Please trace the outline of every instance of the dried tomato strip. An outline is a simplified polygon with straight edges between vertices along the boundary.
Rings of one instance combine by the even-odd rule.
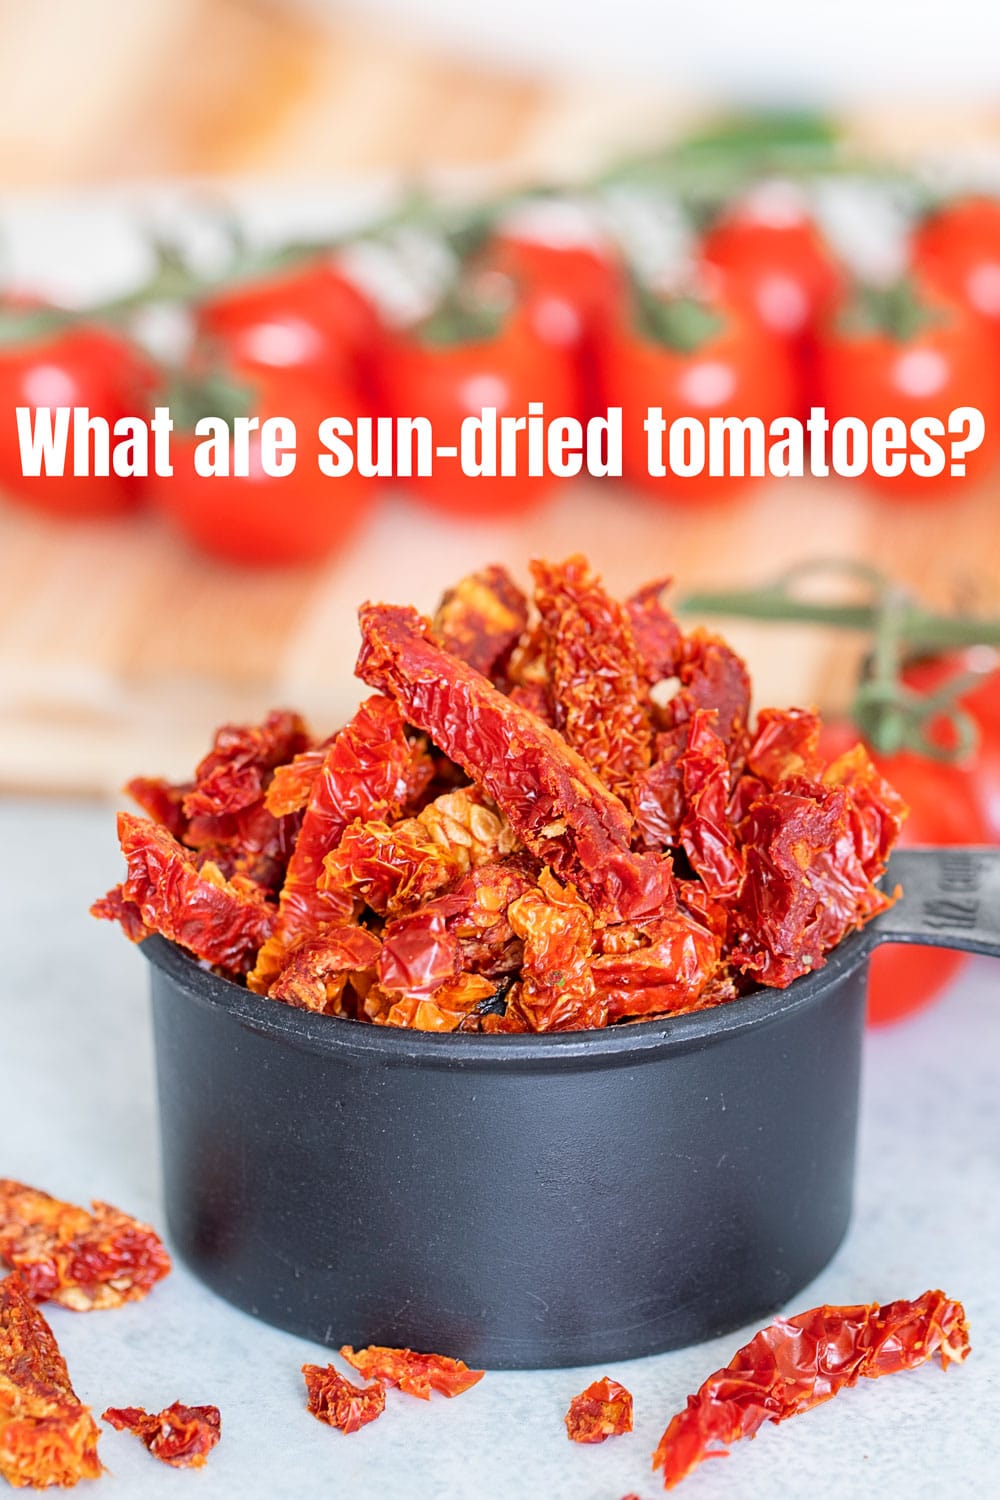
[[[202,1468],[221,1437],[221,1416],[218,1408],[213,1405],[188,1406],[178,1401],[157,1413],[149,1414],[142,1407],[109,1408],[101,1415],[103,1420],[119,1431],[128,1430],[140,1439],[152,1456],[174,1468]]]
[[[97,1452],[99,1430],[88,1408],[80,1402],[71,1385],[67,1367],[49,1324],[33,1302],[28,1285],[17,1272],[0,1281],[0,1473],[13,1487],[71,1487],[81,1479],[97,1479],[103,1471]]]
[[[650,582],[630,596],[625,606],[647,683],[652,685],[675,675],[680,660],[683,637],[679,624],[662,602],[662,595],[672,582],[669,577]]]
[[[663,714],[665,727],[669,729],[684,723],[699,709],[716,710],[716,730],[727,745],[731,761],[740,761],[744,750],[751,695],[750,677],[745,663],[722,638],[700,629],[683,637],[676,673],[681,686],[667,704]]]
[[[268,991],[270,997],[298,1008],[329,1014],[341,1014],[344,990],[352,974],[374,969],[381,949],[380,939],[362,926],[327,927],[319,937],[299,940],[287,955],[279,975]]]
[[[559,730],[610,790],[629,804],[634,779],[650,765],[652,731],[647,701],[644,664],[634,638],[627,610],[608,595],[582,556],[574,556],[559,566],[538,561],[532,562],[536,604],[544,630],[548,677]]]
[[[325,1367],[305,1363],[302,1368],[307,1390],[307,1410],[318,1420],[349,1434],[378,1418],[384,1410],[386,1395],[384,1386],[380,1381],[363,1387],[355,1386],[339,1373],[332,1364]]]
[[[298,937],[315,934],[325,924],[342,922],[353,915],[354,901],[320,885],[324,859],[336,847],[349,824],[357,818],[366,819],[380,812],[394,818],[399,813],[407,795],[411,753],[400,711],[390,699],[376,696],[364,701],[348,725],[331,742],[313,788],[280,896],[277,921],[272,938],[265,944],[247,981],[250,988],[265,993],[278,976],[287,950]]]
[[[507,816],[516,834],[545,863],[593,896],[601,907],[624,917],[655,911],[673,900],[673,885],[669,862],[630,853],[631,816],[622,801],[603,786],[581,757],[561,737],[531,713],[509,700],[480,674],[432,644],[427,623],[411,609],[367,604],[360,613],[363,642],[356,671],[367,683],[396,697],[408,720],[423,730],[485,790]]]
[[[528,605],[524,594],[503,566],[492,565],[465,577],[443,595],[433,620],[434,639],[443,650],[463,660],[480,673],[491,678],[502,672],[528,623]]]
[[[212,749],[199,764],[195,773],[195,785],[183,797],[183,811],[189,819],[199,815],[217,816],[239,811],[259,801],[263,794],[267,775],[274,767],[290,760],[308,746],[309,738],[302,720],[298,715],[284,710],[270,712],[260,726],[225,725],[217,731]]]
[[[663,1471],[665,1488],[673,1488],[704,1459],[743,1437],[752,1437],[766,1420],[777,1423],[824,1402],[862,1378],[872,1378],[917,1367],[937,1354],[943,1367],[964,1360],[969,1352],[968,1327],[963,1306],[938,1291],[929,1291],[914,1301],[901,1300],[882,1306],[818,1307],[788,1319],[779,1319],[753,1337],[724,1368],[711,1375],[670,1422],[654,1454],[653,1467]]]
[[[633,1427],[633,1397],[627,1389],[608,1376],[594,1382],[571,1400],[565,1419],[568,1436],[574,1442],[588,1444],[603,1442],[608,1438],[631,1432]]]
[[[339,1351],[342,1357],[367,1379],[375,1379],[420,1399],[429,1400],[432,1390],[450,1398],[465,1392],[481,1380],[485,1372],[472,1370],[462,1361],[434,1354],[425,1354],[406,1349],[372,1346],[356,1351],[350,1346],[344,1346]]]
[[[52,1300],[75,1311],[111,1308],[143,1298],[171,1270],[171,1261],[163,1243],[151,1227],[106,1204],[94,1201],[91,1212],[14,1181],[0,1178],[0,1260],[19,1272],[35,1301]]]
[[[272,931],[276,914],[251,879],[237,875],[230,883],[210,861],[197,868],[191,852],[178,843],[166,828],[126,812],[118,816],[118,836],[129,872],[121,888],[122,899],[135,905],[142,923],[209,962],[239,973]],[[136,930],[133,921],[124,930]]]

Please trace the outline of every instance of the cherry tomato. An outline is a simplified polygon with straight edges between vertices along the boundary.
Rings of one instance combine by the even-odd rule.
[[[701,248],[703,259],[720,273],[726,298],[745,311],[772,334],[795,345],[816,329],[821,318],[833,307],[842,290],[843,276],[815,224],[802,210],[786,200],[772,207],[768,201],[751,197],[717,219],[704,236]]]
[[[251,371],[292,371],[316,383],[317,391],[340,390],[346,381],[355,383],[366,393],[379,331],[379,316],[367,296],[326,260],[314,260],[224,288],[202,300],[195,310],[197,338],[221,351],[226,359]]]
[[[871,750],[876,765],[909,805],[910,811],[899,840],[900,846],[974,844],[983,840],[982,817],[967,777],[959,768],[907,752],[884,757]],[[887,1024],[924,1008],[948,986],[967,959],[961,952],[900,944],[877,949],[872,958],[869,981],[868,1020],[873,1025]],[[825,726],[821,749],[832,758],[858,741],[857,732],[849,723],[835,722]]]
[[[991,342],[981,322],[961,306],[925,289],[917,289],[917,306],[924,319],[921,326],[898,336],[870,324],[855,328],[845,323],[845,312],[829,324],[819,341],[817,355],[818,394],[831,422],[849,415],[871,426],[879,417],[898,417],[908,426],[919,416],[935,416],[945,424],[943,443],[948,457],[941,475],[920,478],[908,470],[893,478],[866,473],[857,480],[884,497],[903,500],[940,498],[971,482],[984,480],[995,465],[1000,439],[993,417],[1000,408],[1000,375]],[[965,457],[966,476],[950,475],[950,441],[946,426],[952,409],[964,406],[979,408],[986,416],[986,435],[981,445]]]
[[[915,268],[944,294],[961,303],[992,325],[1000,336],[1000,201],[988,198],[970,197],[947,204],[926,218],[912,236],[912,258]]]
[[[574,411],[589,416],[597,412],[599,393],[597,388],[595,339],[607,321],[620,312],[625,294],[625,273],[612,249],[584,243],[557,244],[501,231],[492,237],[479,258],[480,268],[488,274],[498,274],[510,279],[526,309],[528,320],[539,340],[564,352],[574,361],[579,393]]]
[[[794,376],[785,350],[775,341],[764,339],[745,313],[715,301],[696,309],[707,331],[693,349],[679,348],[656,336],[647,322],[640,325],[638,314],[608,322],[604,331],[601,352],[602,403],[623,408],[623,465],[625,477],[664,500],[698,503],[733,498],[751,479],[711,476],[706,470],[692,477],[654,477],[648,473],[647,438],[643,425],[648,407],[660,407],[667,427],[678,417],[689,416],[707,421],[712,417],[759,417],[766,423],[793,410]],[[672,317],[679,304],[674,302],[666,304]],[[691,302],[684,298],[685,322]]]
[[[565,350],[539,340],[523,307],[516,306],[489,336],[441,341],[429,339],[420,327],[399,331],[386,341],[379,367],[383,408],[393,416],[425,416],[431,421],[435,446],[459,446],[462,421],[469,416],[479,417],[485,407],[495,408],[498,416],[526,417],[530,403],[542,403],[546,418],[576,414],[576,383],[573,365]],[[464,475],[458,458],[435,458],[433,476],[403,479],[407,489],[438,511],[457,517],[486,518],[521,514],[532,510],[557,481],[549,475],[531,477],[526,474],[526,449],[521,441],[517,477]]]
[[[199,442],[190,431],[175,430],[172,445],[174,475],[149,481],[153,502],[178,530],[207,554],[224,561],[248,565],[290,565],[318,561],[349,540],[371,508],[374,482],[352,473],[334,479],[322,474],[317,465],[317,432],[321,421],[333,411],[355,421],[359,415],[356,395],[346,386],[336,395],[333,409],[305,382],[283,373],[279,376],[254,374],[243,414],[261,417],[288,417],[296,424],[297,460],[293,474],[273,478],[262,468],[259,433],[250,437],[250,472],[245,476],[198,475],[193,458]],[[205,403],[205,414],[221,415],[214,402]]]
[[[995,651],[987,647],[974,647],[967,650],[919,660],[907,665],[903,672],[903,680],[920,693],[931,693],[960,673],[973,672],[979,674],[976,681],[960,698],[959,703],[975,720],[979,733],[979,743],[974,757],[968,765],[960,763],[956,770],[965,777],[980,813],[981,827],[980,838],[1000,844],[1000,661]],[[953,749],[956,743],[953,727],[944,720],[931,727],[932,739],[944,749]]]
[[[88,408],[91,415],[104,417],[112,426],[122,417],[147,417],[156,377],[151,361],[124,338],[99,326],[72,320],[49,328],[20,342],[0,342],[0,489],[10,497],[53,516],[76,518],[109,516],[133,509],[140,502],[142,480],[112,474],[108,478],[75,475],[23,477],[16,421],[17,407],[76,406]],[[45,309],[13,309],[13,315],[29,327],[33,313],[45,317]]]

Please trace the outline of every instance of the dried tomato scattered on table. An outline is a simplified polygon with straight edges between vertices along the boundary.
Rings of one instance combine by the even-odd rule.
[[[320,1421],[337,1428],[346,1434],[355,1432],[381,1415],[385,1406],[385,1386],[379,1381],[364,1387],[355,1386],[337,1371],[333,1365],[323,1367],[306,1363],[302,1368],[307,1390],[307,1410]]]
[[[572,1400],[564,1421],[569,1438],[578,1443],[589,1444],[602,1442],[611,1437],[631,1432],[633,1427],[633,1399],[631,1393],[619,1383],[607,1376],[594,1382]]]
[[[964,1361],[970,1351],[964,1307],[939,1291],[929,1291],[914,1301],[901,1300],[881,1306],[818,1307],[793,1317],[777,1319],[739,1350],[727,1366],[711,1375],[670,1422],[654,1454],[653,1467],[663,1471],[665,1488],[673,1488],[705,1458],[716,1456],[737,1439],[753,1436],[766,1420],[777,1423],[824,1402],[862,1378],[873,1378],[917,1367],[937,1354],[943,1367]]]
[[[8,1179],[0,1179],[0,1261],[19,1272],[35,1301],[51,1300],[76,1311],[112,1308],[142,1298],[172,1269],[168,1252],[153,1229],[110,1205],[94,1201],[91,1211],[58,1200],[43,1192]]]
[[[218,1408],[213,1405],[188,1406],[177,1402],[159,1412],[150,1414],[140,1407],[108,1408],[101,1418],[119,1431],[128,1430],[135,1434],[155,1458],[175,1468],[201,1468],[205,1463],[209,1453],[221,1438],[221,1416]]]
[[[375,1379],[385,1384],[396,1386],[405,1393],[429,1401],[432,1390],[449,1398],[462,1394],[482,1379],[485,1372],[472,1370],[462,1361],[434,1354],[419,1353],[411,1350],[372,1346],[356,1351],[350,1346],[343,1346],[339,1352],[365,1379]]]
[[[72,1387],[66,1365],[51,1329],[32,1299],[29,1286],[17,1271],[0,1282],[0,1473],[13,1487],[71,1487],[81,1479],[98,1479],[103,1469],[97,1453],[99,1430],[88,1408],[81,1404]]]
[[[128,788],[149,816],[122,815],[119,830],[128,877],[92,908],[138,942],[157,932],[249,988],[283,1003],[368,1025],[498,1033],[588,1029],[669,1016],[729,1002],[757,987],[782,987],[823,965],[827,953],[894,899],[878,886],[907,809],[859,746],[829,762],[820,751],[820,721],[810,709],[752,709],[747,665],[719,636],[679,626],[654,582],[618,604],[581,556],[558,563],[535,562],[530,599],[499,565],[482,569],[449,588],[432,618],[394,604],[363,605],[358,676],[374,690],[343,729],[319,741],[287,710],[251,726],[224,726],[188,783],[133,779]]]

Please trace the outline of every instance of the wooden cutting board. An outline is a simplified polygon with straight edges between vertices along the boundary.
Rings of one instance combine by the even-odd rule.
[[[873,503],[857,487],[835,481],[770,482],[723,508],[708,511],[662,506],[610,483],[568,484],[538,514],[514,523],[457,526],[388,491],[352,550],[316,569],[269,572],[227,570],[193,554],[151,519],[68,528],[4,507],[0,517],[0,788],[113,794],[129,774],[181,774],[193,765],[218,722],[253,719],[275,704],[301,708],[324,731],[347,717],[362,690],[351,676],[357,648],[356,607],[367,598],[431,607],[446,584],[485,561],[502,561],[524,578],[529,557],[587,552],[613,590],[627,591],[648,577],[672,573],[684,588],[746,585],[769,578],[790,563],[819,555],[873,560],[944,608],[960,602],[995,609],[1000,593],[1000,508],[995,488],[977,496],[906,507]],[[816,629],[743,624],[723,627],[752,663],[759,703],[817,702],[828,707],[846,702],[863,640]]]

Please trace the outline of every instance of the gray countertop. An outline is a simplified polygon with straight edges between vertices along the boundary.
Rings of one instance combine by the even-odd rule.
[[[459,1400],[422,1403],[390,1391],[384,1418],[348,1438],[317,1423],[305,1412],[300,1364],[328,1358],[320,1347],[261,1325],[215,1298],[180,1266],[146,1301],[106,1314],[50,1313],[78,1392],[99,1413],[109,1405],[213,1402],[222,1409],[224,1439],[197,1478],[181,1477],[155,1463],[133,1437],[108,1431],[102,1440],[106,1493],[155,1500],[191,1485],[203,1500],[228,1497],[372,1495],[388,1500],[460,1500],[499,1495],[549,1500],[615,1500],[631,1491],[648,1500],[660,1490],[648,1458],[670,1414],[755,1330],[749,1329],[700,1347],[602,1369],[491,1374]],[[902,1497],[1000,1493],[1000,1092],[1000,967],[977,959],[933,1009],[867,1041],[856,1212],[848,1237],[828,1269],[788,1308],[911,1297],[938,1285],[967,1304],[974,1353],[944,1376],[937,1364],[862,1386],[701,1468],[681,1489],[694,1500],[759,1496],[839,1500],[861,1494]],[[93,804],[0,802],[0,828],[6,873],[0,911],[5,997],[0,1049],[0,1172],[77,1201],[101,1197],[160,1225],[156,1119],[143,960],[117,933],[87,917],[87,903],[119,876],[111,809]],[[561,1421],[571,1396],[603,1372],[616,1376],[635,1393],[636,1432],[591,1448],[568,1443]]]

